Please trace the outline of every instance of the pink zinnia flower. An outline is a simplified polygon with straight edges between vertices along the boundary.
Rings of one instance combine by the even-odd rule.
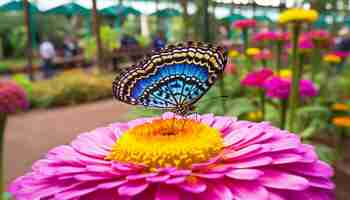
[[[252,19],[241,19],[243,20],[238,20],[233,23],[235,24],[233,24],[235,28],[239,29],[243,29],[252,28],[256,26],[257,24],[256,20]]]
[[[248,73],[245,77],[241,82],[241,84],[250,87],[255,87],[262,88],[264,84],[265,81],[273,75],[273,71],[271,69],[267,68],[262,68],[262,69]]]
[[[255,42],[273,41],[280,41],[285,42],[289,40],[289,36],[290,37],[288,32],[278,32],[266,31],[262,31],[264,32],[260,32],[254,35],[253,40]]]
[[[268,31],[265,31],[257,33],[253,36],[253,40],[254,42],[258,42],[273,41],[275,38],[275,32]]]
[[[334,51],[333,54],[338,56],[343,59],[349,56],[349,52],[345,51]]]
[[[226,65],[225,69],[225,73],[228,74],[233,75],[231,74],[236,74],[237,71],[236,68],[235,64],[231,63],[230,63]]]
[[[279,41],[287,42],[290,38],[290,33],[288,32],[275,32],[274,39],[274,40]]]
[[[265,90],[266,88],[267,96],[284,100],[286,100],[289,98],[291,86],[291,81],[290,79],[282,78],[275,76],[265,82],[264,86]],[[318,93],[318,91],[315,85],[309,80],[301,80],[300,83],[299,91],[299,95],[303,98],[316,96]]]
[[[330,48],[334,43],[333,39],[330,33],[327,31],[320,29],[315,29],[317,30],[313,30],[307,33],[304,34],[313,41],[316,46],[323,48]]]
[[[255,59],[258,60],[265,60],[272,59],[272,55],[271,51],[267,49],[264,49],[260,51],[260,53],[255,56]]]
[[[22,88],[14,82],[10,81],[0,81],[0,112],[5,113],[13,113],[19,110],[24,110],[28,108],[29,107],[29,103],[27,95],[23,88]]]
[[[313,30],[307,33],[310,38],[317,40],[327,40],[331,38],[331,34],[328,31],[320,29],[315,29],[317,30]]]
[[[178,200],[269,200],[274,199],[287,200],[315,199],[326,200],[334,200],[333,193],[334,185],[330,178],[333,174],[332,168],[327,164],[319,160],[313,146],[306,144],[302,144],[298,136],[271,126],[267,123],[256,123],[244,121],[238,121],[230,117],[217,117],[210,114],[191,116],[184,119],[171,113],[167,113],[158,118],[144,118],[122,123],[117,123],[80,135],[69,145],[60,146],[51,150],[44,159],[37,161],[30,172],[24,176],[20,177],[11,184],[10,191],[17,200],[52,200],[56,199],[73,200]]]

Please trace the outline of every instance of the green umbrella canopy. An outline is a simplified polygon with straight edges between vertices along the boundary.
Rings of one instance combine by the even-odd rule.
[[[117,6],[112,6],[105,8],[100,11],[100,13],[104,15],[117,16],[126,16],[130,14],[138,16],[141,15],[141,12],[134,8],[127,6],[119,5],[115,5]]]
[[[89,9],[83,7],[76,3],[72,2],[59,6],[55,7],[44,12],[46,14],[57,14],[70,16],[73,15],[89,15],[90,11]]]
[[[224,18],[223,19],[223,20],[228,22],[231,23],[238,20],[246,19],[247,18],[242,15],[238,14],[232,14]]]
[[[150,15],[152,16],[163,17],[167,18],[165,17],[170,17],[181,16],[181,12],[175,9],[169,8],[165,8],[167,9],[162,9],[155,12]]]
[[[266,22],[271,23],[272,21],[270,18],[264,15],[260,15],[262,16],[254,16],[254,19],[257,21],[262,22]]]
[[[0,12],[4,12],[19,11],[23,11],[23,1],[19,1],[15,0],[17,1],[12,1],[4,4],[0,6]],[[29,3],[29,8],[31,13],[35,13],[40,11],[39,10],[35,4]]]
[[[326,21],[326,16],[324,15],[320,15],[318,20],[314,23],[314,27],[319,28],[327,28],[329,26],[327,22]],[[345,22],[346,24],[346,19]]]

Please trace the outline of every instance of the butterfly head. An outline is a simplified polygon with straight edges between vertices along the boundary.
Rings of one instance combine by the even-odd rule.
[[[195,107],[193,104],[189,104],[185,105],[179,105],[173,110],[171,111],[177,114],[182,116],[186,116],[187,115],[193,111],[194,111]]]

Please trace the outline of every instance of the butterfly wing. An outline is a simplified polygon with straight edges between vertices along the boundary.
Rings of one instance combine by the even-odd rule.
[[[135,105],[141,105],[159,108],[170,109],[174,109],[186,105],[192,104],[199,100],[208,90],[213,83],[217,80],[223,71],[227,61],[226,55],[221,48],[192,42],[185,45],[170,46],[145,59],[137,65],[130,68],[117,79],[113,84],[113,91],[114,95],[118,100]]]

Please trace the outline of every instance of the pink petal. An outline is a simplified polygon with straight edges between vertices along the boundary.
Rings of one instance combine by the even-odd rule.
[[[229,177],[234,179],[247,180],[253,180],[257,179],[264,174],[262,171],[255,169],[235,169],[226,173],[225,175]]]
[[[146,181],[154,183],[159,182],[164,182],[170,178],[170,175],[166,174],[164,175],[159,175],[151,177],[147,177],[146,180]]]
[[[207,190],[197,195],[197,199],[204,200],[229,200],[233,199],[233,195],[230,190],[227,186],[218,182],[214,184],[212,184],[209,186],[208,186]]]
[[[134,196],[142,192],[148,188],[149,184],[147,183],[142,182],[138,183],[137,182],[135,183],[128,183],[118,188],[118,193],[123,196]]]
[[[234,168],[246,168],[259,167],[268,165],[272,163],[273,161],[271,157],[265,156],[256,156],[258,157],[249,158],[241,160],[228,164],[227,165]]]
[[[281,189],[293,190],[297,190],[299,191],[304,190],[310,186],[309,181],[306,179],[300,176],[298,176],[281,171],[275,170],[266,169],[262,171],[265,173],[259,179],[264,186],[272,188]]]
[[[235,200],[270,200],[268,191],[263,187],[262,187],[260,183],[255,181],[227,181],[226,183],[230,189],[232,193],[232,194],[235,198]]]
[[[176,188],[162,184],[158,187],[156,195],[155,200],[181,200],[179,191],[176,190]]]
[[[204,181],[203,181],[199,179],[198,178],[195,182],[191,182],[191,183],[187,181],[184,182],[178,185],[181,187],[181,188],[192,193],[200,193],[205,191],[207,187],[207,186]]]

